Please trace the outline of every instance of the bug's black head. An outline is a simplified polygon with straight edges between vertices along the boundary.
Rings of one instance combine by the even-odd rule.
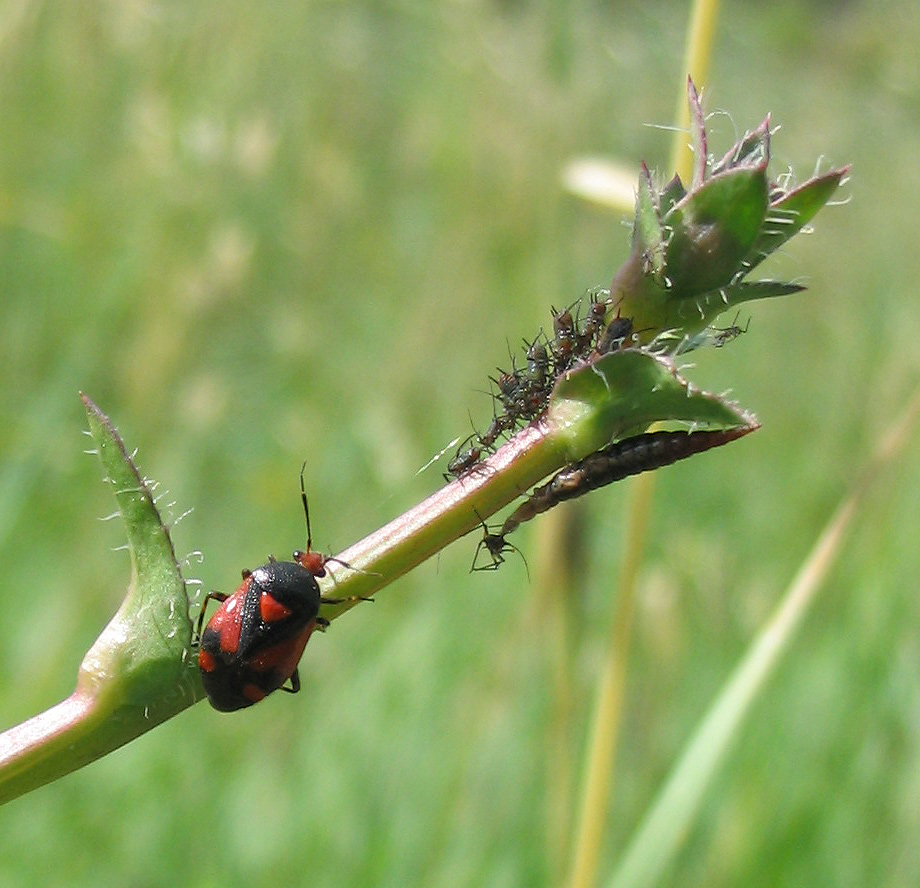
[[[299,613],[307,613],[314,617],[318,612],[320,603],[320,590],[314,575],[299,564],[292,562],[271,562],[252,571],[251,582],[282,604]]]

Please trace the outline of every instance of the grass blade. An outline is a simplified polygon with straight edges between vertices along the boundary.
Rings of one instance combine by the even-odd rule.
[[[906,445],[920,412],[920,395],[918,391],[895,425],[883,438],[868,466],[823,531],[770,620],[761,632],[703,719],[627,850],[610,882],[611,888],[637,888],[654,885],[677,853],[689,831],[698,812],[703,795],[719,766],[724,762],[727,752],[751,706],[778,665],[782,654],[798,628],[837,555],[847,530],[858,512],[870,487]]]

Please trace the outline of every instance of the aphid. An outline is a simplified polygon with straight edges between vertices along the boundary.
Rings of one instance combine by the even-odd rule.
[[[578,337],[578,352],[581,357],[585,357],[596,348],[601,334],[605,327],[607,308],[607,304],[602,301],[592,301]]]
[[[518,376],[519,370],[508,373],[499,369],[499,379],[489,378],[498,387],[498,394],[493,397],[509,414],[515,414],[520,398],[520,381]]]
[[[597,343],[596,351],[602,355],[618,350],[633,333],[633,323],[631,318],[617,316],[612,320],[600,336]]]
[[[528,346],[526,353],[527,369],[518,373],[518,388],[515,403],[517,416],[526,421],[533,420],[546,409],[554,380],[549,374],[550,358],[546,348],[543,344],[536,340]]]
[[[575,322],[569,309],[558,311],[553,308],[553,319],[554,337],[550,345],[553,356],[553,373],[557,377],[570,368],[576,356],[578,337]]]
[[[457,478],[469,471],[472,467],[476,465],[481,458],[482,454],[482,447],[474,445],[464,450],[462,448],[467,442],[471,441],[474,436],[470,436],[460,447],[454,457],[448,462],[446,480],[450,476]]]
[[[528,381],[539,387],[545,387],[547,376],[549,369],[549,355],[545,346],[536,340],[529,345],[526,351],[527,365],[527,370],[526,374]]]
[[[253,705],[279,688],[294,694],[300,690],[298,664],[313,630],[327,627],[328,621],[319,616],[320,605],[370,599],[358,598],[328,598],[321,594],[316,578],[326,576],[326,565],[335,559],[313,551],[309,512],[301,468],[301,494],[307,529],[306,551],[294,550],[291,562],[280,562],[271,557],[268,563],[252,571],[243,570],[241,584],[232,595],[210,592],[202,604],[197,626],[198,659],[204,689],[212,706],[221,711],[233,711]],[[221,603],[202,631],[207,604],[211,599]]]
[[[737,325],[738,313],[730,326],[723,328],[712,328],[713,336],[713,345],[718,348],[723,346],[734,339],[748,331],[750,321],[749,317],[744,329]]]
[[[477,511],[477,516],[483,529],[483,536],[476,548],[471,566],[470,572],[496,570],[505,560],[504,555],[511,551],[517,552],[524,563],[526,572],[529,580],[529,569],[522,552],[514,544],[507,542],[503,535],[492,533]],[[491,558],[491,562],[476,566],[480,553],[484,548]]]
[[[500,436],[505,432],[510,430],[514,427],[516,420],[512,414],[505,413],[494,416],[492,421],[487,429],[479,438],[482,448],[486,448],[491,449]]]
[[[497,443],[504,435],[513,433],[518,426],[535,420],[546,411],[556,380],[579,360],[589,360],[594,356],[619,348],[632,332],[632,320],[619,318],[606,325],[608,303],[596,297],[608,291],[597,291],[592,297],[584,320],[580,322],[573,314],[574,307],[561,310],[553,309],[553,339],[548,341],[542,333],[530,342],[525,340],[526,368],[516,368],[513,356],[510,372],[498,368],[497,377],[489,377],[495,388],[493,395],[493,420],[484,432],[470,436],[458,450],[447,466],[445,479],[459,478],[470,471],[488,454],[493,452]]]

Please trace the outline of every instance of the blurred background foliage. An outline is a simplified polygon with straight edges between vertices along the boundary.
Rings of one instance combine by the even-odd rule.
[[[194,508],[173,532],[179,556],[200,549],[187,571],[208,589],[233,590],[243,569],[304,544],[296,474],[305,458],[317,545],[341,550],[439,486],[439,467],[415,472],[451,439],[490,419],[485,377],[557,307],[608,281],[629,247],[622,219],[569,198],[558,184],[565,161],[589,152],[661,168],[671,147],[668,132],[678,94],[687,10],[684,3],[369,2],[296,4],[133,2],[82,4],[12,0],[0,4],[0,539],[2,634],[0,645],[0,725],[11,726],[70,693],[79,659],[117,606],[128,572],[119,522],[99,523],[114,507],[85,442],[80,388],[111,414],[146,472],[164,484],[168,518]],[[226,717],[201,704],[121,751],[0,810],[0,885],[545,885],[564,872],[584,739],[620,555],[625,484],[586,502],[575,582],[542,599],[513,559],[495,574],[468,574],[472,537],[415,571],[310,644],[302,669],[305,690]],[[916,215],[920,194],[920,12],[914,2],[829,2],[724,3],[705,100],[716,154],[770,110],[775,123],[774,172],[853,162],[849,205],[820,214],[815,237],[798,239],[770,263],[775,274],[809,284],[804,296],[752,305],[750,330],[728,348],[695,356],[694,382],[736,395],[765,425],[752,439],[661,472],[640,598],[605,872],[616,858],[689,732],[785,586],[875,439],[917,381],[920,364]],[[905,885],[920,879],[920,610],[917,599],[920,460],[916,446],[858,527],[779,676],[758,706],[667,883],[675,885]]]

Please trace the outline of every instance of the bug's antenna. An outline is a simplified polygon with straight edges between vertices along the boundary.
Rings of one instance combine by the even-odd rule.
[[[307,496],[305,490],[304,474],[305,474],[306,461],[304,461],[301,470],[300,475],[301,497],[304,510],[307,532],[307,553],[312,552],[312,536]]]

